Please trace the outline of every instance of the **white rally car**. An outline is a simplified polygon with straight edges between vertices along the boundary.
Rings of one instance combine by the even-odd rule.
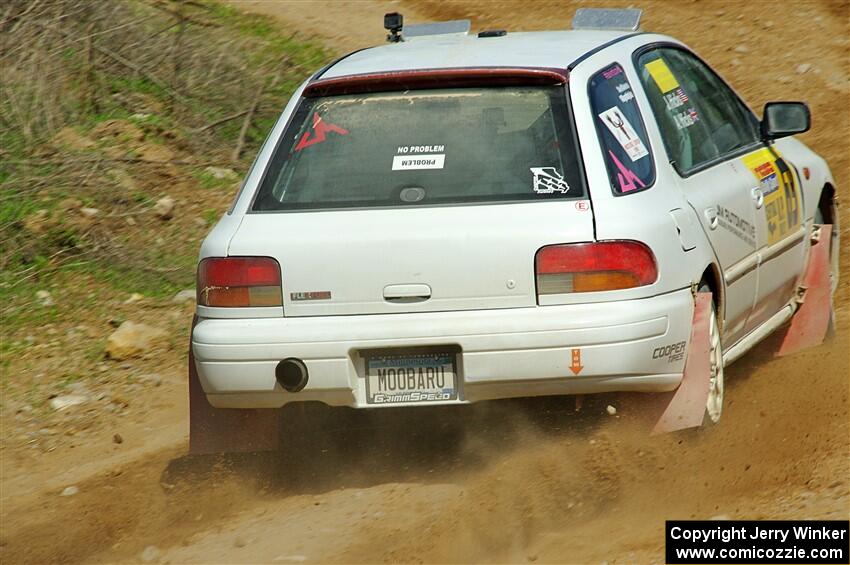
[[[788,341],[820,341],[828,324],[830,288],[837,276],[837,236],[833,178],[824,160],[790,135],[810,129],[809,108],[800,102],[770,102],[760,121],[730,86],[689,48],[671,37],[636,31],[640,11],[580,10],[570,31],[468,34],[468,21],[403,27],[399,15],[388,14],[389,44],[348,54],[311,76],[293,95],[255,161],[233,206],[203,242],[199,257],[197,314],[191,337],[192,445],[199,452],[216,443],[216,435],[239,434],[238,448],[262,448],[269,417],[285,404],[313,401],[339,407],[370,408],[470,403],[486,399],[622,391],[669,391],[683,389],[691,371],[690,400],[699,399],[697,422],[720,419],[723,396],[723,367],[793,317],[802,319]]]

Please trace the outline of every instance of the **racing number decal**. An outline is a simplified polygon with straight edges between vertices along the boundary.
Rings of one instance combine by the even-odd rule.
[[[789,232],[793,232],[800,226],[801,220],[801,197],[798,190],[798,186],[795,180],[794,175],[791,169],[782,157],[777,153],[776,165],[779,171],[784,186],[786,203],[786,211],[787,223]]]
[[[766,216],[768,233],[768,245],[772,245],[781,240],[790,233],[797,230],[800,224],[800,204],[797,187],[792,171],[778,153],[769,149],[763,149],[743,157],[743,162],[755,177],[764,196],[764,212]]]

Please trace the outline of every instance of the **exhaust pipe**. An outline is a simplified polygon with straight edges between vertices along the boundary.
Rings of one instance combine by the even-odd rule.
[[[306,385],[308,381],[308,371],[306,366],[301,360],[294,358],[288,358],[281,361],[276,367],[275,372],[276,380],[286,391],[294,393],[302,390]]]

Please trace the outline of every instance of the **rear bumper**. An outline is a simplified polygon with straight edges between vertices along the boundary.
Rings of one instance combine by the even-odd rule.
[[[381,315],[249,319],[199,319],[193,331],[192,347],[201,384],[212,406],[224,408],[271,408],[297,401],[319,401],[336,406],[367,407],[363,350],[435,345],[459,348],[457,360],[459,399],[448,403],[464,403],[500,398],[621,391],[665,391],[674,389],[681,380],[692,321],[694,299],[688,289],[646,299],[589,304],[489,310]],[[288,394],[275,380],[276,363],[288,357],[302,359],[309,371],[309,382],[301,392]],[[571,369],[573,349],[581,349],[581,370],[576,376]]]

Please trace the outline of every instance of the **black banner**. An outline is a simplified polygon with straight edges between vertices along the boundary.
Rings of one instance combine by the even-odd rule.
[[[850,564],[850,528],[848,521],[786,521],[730,520],[726,521],[667,521],[665,534],[666,542],[666,562],[672,564],[730,563],[751,564],[771,563],[806,564],[810,563],[827,564]]]

